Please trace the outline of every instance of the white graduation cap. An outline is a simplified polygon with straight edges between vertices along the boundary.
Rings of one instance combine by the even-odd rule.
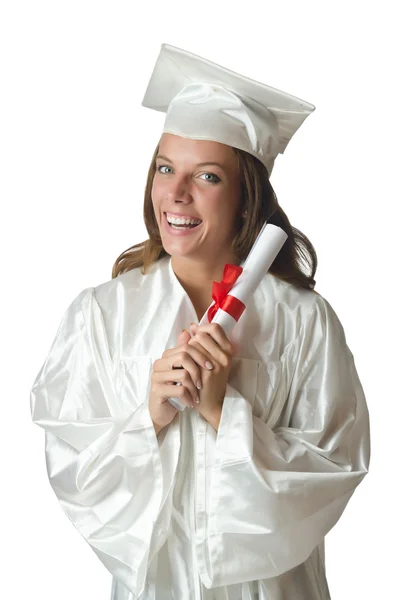
[[[191,139],[215,141],[244,150],[258,158],[266,167],[270,176],[276,156],[283,152],[294,134],[309,114],[316,109],[313,105],[296,97],[241,75],[191,53],[167,44],[162,45],[142,102],[142,106],[166,113],[165,123],[163,131]]]

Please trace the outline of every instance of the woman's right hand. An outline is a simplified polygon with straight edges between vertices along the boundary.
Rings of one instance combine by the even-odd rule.
[[[201,379],[200,366],[206,369],[205,362],[211,358],[209,354],[203,347],[200,351],[197,346],[187,345],[191,337],[189,331],[185,330],[178,335],[176,347],[166,350],[163,354],[161,359],[157,359],[153,365],[153,372],[151,378],[151,385],[149,401],[149,411],[157,433],[171,422],[179,411],[167,401],[171,397],[177,398],[188,406],[193,408],[199,395],[197,384]],[[174,382],[180,382],[182,385],[175,385]]]

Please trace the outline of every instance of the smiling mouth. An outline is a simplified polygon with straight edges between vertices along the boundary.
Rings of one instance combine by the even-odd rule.
[[[203,221],[201,219],[200,223],[192,224],[176,224],[168,221],[167,216],[168,215],[164,212],[163,214],[168,226],[175,230],[184,230],[193,229],[197,227],[202,224]]]

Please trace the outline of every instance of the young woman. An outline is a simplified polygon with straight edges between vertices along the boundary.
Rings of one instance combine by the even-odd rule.
[[[170,99],[154,100],[152,107],[166,106],[167,120],[149,170],[144,203],[144,217],[149,239],[126,250],[115,262],[111,280],[80,292],[66,311],[46,361],[32,387],[32,418],[46,430],[46,457],[50,482],[66,514],[113,576],[111,600],[179,599],[212,600],[324,600],[330,597],[325,574],[324,537],[337,522],[353,492],[368,471],[370,450],[368,413],[366,401],[340,321],[328,301],[314,290],[317,259],[310,241],[289,223],[268,180],[276,155],[300,124],[286,126],[288,112],[298,115],[297,105],[308,110],[303,101],[243,78],[186,52],[164,45],[147,91],[163,94],[168,90],[158,84],[169,64],[194,73],[195,81],[183,82]],[[281,227],[289,237],[238,321],[231,341],[218,324],[198,325],[212,302],[212,281],[221,281],[225,264],[239,265],[247,256],[265,220]],[[264,95],[262,113],[246,88],[254,83]],[[187,408],[179,411],[167,399],[178,398]],[[305,256],[312,273],[305,274],[300,263]]]

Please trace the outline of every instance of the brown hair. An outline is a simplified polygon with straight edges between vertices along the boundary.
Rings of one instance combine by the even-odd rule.
[[[237,155],[240,172],[241,190],[241,208],[247,210],[247,218],[241,218],[240,226],[232,244],[232,249],[241,262],[247,257],[254,242],[265,221],[280,227],[287,233],[288,238],[268,271],[276,277],[301,288],[314,289],[316,282],[314,278],[317,267],[317,256],[314,248],[310,241],[302,232],[291,225],[289,219],[278,203],[277,197],[269,180],[267,169],[256,157],[242,150],[233,148]],[[150,165],[145,189],[143,213],[145,225],[149,235],[148,239],[125,250],[116,260],[112,270],[112,279],[134,268],[141,267],[141,273],[146,274],[155,262],[168,255],[163,246],[153,207],[151,193],[153,180],[156,170],[155,162],[159,147],[159,143],[156,148]],[[302,269],[304,261],[309,268],[309,275]]]

